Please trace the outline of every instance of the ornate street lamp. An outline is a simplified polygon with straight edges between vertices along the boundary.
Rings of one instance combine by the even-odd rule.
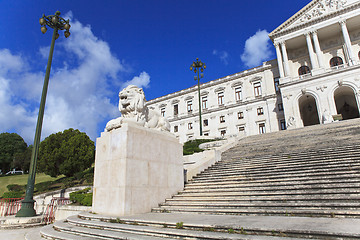
[[[205,63],[201,62],[197,57],[196,60],[196,61],[191,64],[190,69],[192,71],[194,71],[195,75],[197,72],[197,76],[194,76],[194,80],[196,81],[197,79],[198,83],[198,91],[199,109],[199,116],[200,132],[200,136],[202,136],[202,126],[201,109],[201,105],[200,88],[200,78],[203,78],[204,76],[203,72],[206,67]],[[201,75],[200,73],[201,71]]]
[[[47,30],[46,26],[53,28],[53,34],[45,76],[40,105],[33,146],[27,186],[25,199],[22,202],[21,208],[15,217],[31,217],[36,215],[36,210],[35,212],[34,205],[33,194],[35,181],[36,169],[36,162],[37,158],[41,134],[44,111],[49,79],[52,60],[54,48],[55,41],[59,36],[58,30],[65,30],[64,34],[66,38],[70,36],[70,31],[69,33],[70,26],[69,21],[62,18],[59,11],[58,11],[53,15],[46,16],[43,14],[42,18],[40,18],[39,22],[41,26],[41,32],[44,34]]]

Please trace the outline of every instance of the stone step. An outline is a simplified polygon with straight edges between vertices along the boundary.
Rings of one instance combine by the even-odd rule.
[[[93,224],[84,227],[79,224],[69,224],[67,220],[67,222],[62,221],[58,221],[54,223],[53,228],[57,231],[64,233],[70,233],[73,235],[79,235],[87,237],[91,237],[93,239],[119,239],[138,240],[142,239],[146,240],[157,239],[163,239],[155,236],[157,234],[151,235],[152,234],[147,235],[146,233],[142,231],[144,229],[138,229],[138,234],[134,233],[134,230],[127,230],[121,231],[122,229],[111,228],[111,225],[106,226],[106,224],[101,224],[97,226]],[[128,228],[132,229],[131,226]]]
[[[325,195],[318,195],[314,194],[312,195],[300,195],[296,196],[292,195],[291,198],[286,199],[283,195],[275,196],[222,196],[224,195],[216,196],[191,196],[177,195],[170,199],[166,199],[166,202],[188,201],[195,202],[223,202],[227,203],[236,202],[248,202],[255,203],[272,202],[276,202],[280,201],[285,202],[295,202],[293,203],[302,202],[310,202],[314,201],[327,202],[334,202],[338,201],[345,202],[358,202],[360,199],[360,194],[347,194]]]
[[[48,239],[59,240],[93,240],[98,239],[100,238],[86,236],[82,236],[75,234],[63,232],[58,231],[53,228],[53,225],[49,225],[44,227],[40,230],[40,236],[41,234],[42,238]],[[34,240],[32,239],[26,239],[29,240]],[[31,237],[33,236],[28,236]]]
[[[295,177],[294,174],[286,173],[274,175],[252,175],[236,174],[215,176],[207,176],[207,177],[200,175],[195,177],[190,183],[197,182],[215,182],[219,181],[230,180],[245,179],[253,181],[260,180],[275,180],[298,179],[306,178],[310,179],[314,179],[318,177],[333,177],[341,175],[345,177],[350,176],[355,176],[359,174],[359,170],[355,171],[346,170],[340,169],[342,170],[334,170],[330,172],[323,171],[319,172],[297,173]]]
[[[224,162],[220,162],[208,168],[208,170],[219,169],[225,170],[230,168],[231,169],[235,167],[249,168],[264,167],[297,166],[302,166],[303,164],[308,165],[313,165],[322,164],[320,165],[329,164],[341,164],[341,163],[345,164],[358,163],[360,160],[360,151],[359,153],[355,153],[347,155],[335,156],[306,156],[298,157],[298,156],[290,158],[288,157],[284,158],[276,156],[269,159],[259,158],[260,159],[255,159],[251,162],[241,158],[235,158],[230,161]]]
[[[255,203],[251,202],[246,203],[242,202],[210,202],[198,201],[200,202],[193,201],[189,203],[185,201],[179,202],[181,201],[175,202],[167,202],[159,206],[162,207],[186,207],[207,208],[215,208],[222,209],[226,208],[230,209],[237,208],[256,208],[263,209],[274,208],[278,209],[279,208],[284,209],[282,208],[293,209],[301,208],[322,209],[345,209],[360,210],[360,203],[356,202],[347,203],[339,202],[304,202],[288,202],[283,200],[283,201],[274,202],[270,203],[266,202],[259,203],[259,202]]]
[[[360,219],[350,218],[346,219],[342,218],[318,218],[298,217],[276,216],[260,216],[218,215],[182,213],[149,213],[132,216],[120,217],[120,220],[128,224],[137,224],[141,225],[163,227],[165,223],[168,228],[175,228],[177,223],[183,223],[184,229],[179,229],[182,231],[190,229],[200,231],[208,230],[229,232],[229,230],[233,230],[238,234],[231,234],[227,236],[237,235],[246,239],[281,239],[285,240],[289,239],[309,238],[314,239],[356,239],[360,238],[360,234],[356,228],[360,223]],[[111,219],[115,220],[114,216],[113,218],[99,215],[101,214],[79,213],[80,218],[94,221],[102,223],[107,222]],[[246,233],[246,235],[240,235],[239,232]]]
[[[93,229],[107,229],[105,230],[97,230],[101,235],[103,237],[108,237],[108,239],[119,239],[119,237],[128,237],[125,239],[161,239],[166,238],[179,239],[177,238],[186,239],[235,239],[254,239],[254,236],[247,236],[239,234],[231,234],[223,232],[216,232],[209,228],[203,227],[205,231],[198,231],[186,229],[175,229],[176,225],[169,224],[165,228],[163,224],[159,224],[139,223],[134,221],[127,224],[121,223],[111,223],[103,221],[96,221],[79,219],[78,217],[71,217],[67,219],[68,224],[61,223],[63,228],[69,228],[69,225],[73,225],[70,230],[74,230],[81,232],[87,232],[94,233]],[[269,238],[260,236],[260,239],[273,239],[273,237]]]
[[[311,168],[311,167],[307,168],[307,167],[289,169],[285,170],[281,169],[270,169],[244,170],[236,169],[225,171],[215,171],[207,172],[209,171],[204,172],[200,175],[197,176],[193,179],[217,176],[215,177],[225,176],[242,175],[255,177],[258,176],[274,176],[288,175],[290,174],[295,176],[299,174],[304,174],[321,173],[325,172],[326,173],[332,173],[340,171],[346,171],[349,173],[360,173],[360,163],[355,165],[351,165],[345,166],[341,165],[337,166],[325,166],[317,168],[315,167]]]
[[[161,213],[161,212],[174,213],[178,212],[185,213],[196,213],[215,214],[238,215],[256,215],[279,216],[295,216],[318,217],[360,217],[360,210],[352,210],[344,209],[346,210],[336,209],[322,209],[302,208],[276,209],[266,209],[256,208],[252,209],[248,208],[235,208],[231,209],[227,208],[222,209],[216,208],[203,208],[181,207],[163,206],[152,209],[154,210],[151,211]]]
[[[319,190],[323,191],[324,190],[330,189],[334,190],[338,189],[357,190],[360,192],[360,183],[337,184],[331,184],[323,184],[305,185],[301,184],[297,185],[291,185],[283,186],[280,188],[272,186],[266,186],[268,187],[263,186],[259,187],[260,186],[246,186],[238,185],[233,187],[223,188],[204,188],[190,189],[186,189],[182,191],[179,191],[179,194],[190,193],[197,193],[214,192],[212,193],[219,192],[267,192],[271,191],[272,192],[284,191],[288,192],[295,191]]]
[[[232,148],[231,151],[227,151],[222,154],[222,156],[226,157],[224,162],[230,161],[234,158],[236,159],[240,157],[246,160],[256,159],[261,158],[267,159],[275,157],[281,157],[285,159],[289,159],[289,157],[297,157],[297,156],[301,157],[313,155],[317,155],[321,156],[323,155],[334,154],[345,155],[349,153],[357,153],[359,150],[360,144],[352,144],[348,145],[344,145],[335,147],[327,148],[319,148],[307,149],[306,151],[300,150],[302,151],[289,151],[283,152],[275,151],[271,154],[261,154],[253,153],[253,155],[247,156],[242,156],[249,151],[240,145],[236,148]],[[246,152],[243,151],[246,150]]]
[[[208,182],[190,183],[185,186],[184,190],[200,189],[205,188],[210,189],[225,188],[223,189],[237,187],[239,186],[244,187],[279,187],[293,185],[312,185],[325,184],[323,185],[330,184],[343,184],[356,183],[360,183],[360,178],[346,178],[348,179],[340,178],[336,178],[334,179],[319,179],[315,180],[309,179],[304,179],[300,181],[299,180],[277,181],[276,182],[272,181],[244,181],[246,180],[241,181],[237,181],[215,182]]]
[[[347,171],[351,172],[356,173],[360,171],[360,164],[357,163],[349,165],[337,164],[332,165],[315,167],[313,166],[311,167],[303,166],[300,168],[277,169],[275,168],[271,169],[271,168],[268,169],[264,168],[264,169],[260,168],[251,170],[245,169],[236,169],[224,171],[205,171],[201,173],[201,177],[214,176],[212,175],[221,176],[226,176],[234,174],[250,174],[254,176],[259,175],[266,176],[280,173],[281,174],[288,173],[294,174],[298,173],[327,172],[333,172],[333,170],[340,171]],[[198,176],[193,177],[197,178]]]
[[[246,191],[248,192],[242,191],[236,192],[226,191],[210,192],[212,191],[206,192],[183,192],[175,196],[200,196],[198,197],[207,196],[235,196],[239,197],[246,196],[280,196],[287,197],[285,196],[304,195],[319,195],[323,194],[323,195],[346,194],[359,194],[360,196],[360,190],[359,188],[351,189],[344,189],[341,188],[337,189],[324,189],[310,190],[312,189],[306,190],[297,190],[289,191],[291,190],[284,191],[280,190],[274,191]]]
[[[298,177],[300,176],[292,177],[292,176],[280,178],[281,179],[275,178],[274,179],[268,178],[251,178],[243,176],[236,176],[226,178],[218,179],[196,180],[192,180],[188,182],[185,186],[197,186],[206,185],[210,186],[210,185],[233,184],[243,183],[248,184],[261,184],[272,183],[277,184],[275,183],[283,184],[287,182],[297,182],[318,181],[339,181],[356,180],[360,178],[360,174],[349,174],[345,172],[337,175],[329,175],[311,176],[311,178],[307,176]]]

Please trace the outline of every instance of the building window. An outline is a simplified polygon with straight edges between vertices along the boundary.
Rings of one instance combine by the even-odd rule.
[[[193,109],[192,106],[192,101],[188,101],[187,104],[187,112],[190,113],[191,113]]]
[[[224,94],[225,93],[222,92],[218,93],[218,103],[219,105],[223,105],[224,103]]]
[[[161,108],[161,116],[165,117],[165,108]]]
[[[244,132],[245,131],[245,127],[243,126],[239,126],[238,129],[239,132]]]
[[[279,111],[283,111],[283,104],[281,103],[279,104],[278,105],[278,109]]]
[[[261,83],[259,82],[255,83],[254,84],[254,91],[255,97],[258,97],[262,95],[261,92]]]
[[[337,57],[333,57],[330,61],[330,66],[333,67],[341,65],[343,65],[343,61],[341,57],[335,56]]]
[[[206,132],[202,135],[206,136],[209,136],[209,132]]]
[[[207,107],[207,96],[203,96],[202,99],[202,107],[203,109],[207,109],[208,105]]]
[[[236,88],[235,89],[235,97],[236,101],[241,101],[242,99],[242,88],[240,87]]]
[[[310,68],[307,66],[301,66],[298,70],[298,74],[299,76],[304,75],[311,73]]]
[[[208,119],[204,119],[203,121],[203,125],[206,126],[208,126]]]
[[[257,109],[257,115],[263,115],[264,113],[263,109],[264,108],[260,107],[258,108]]]
[[[178,114],[178,104],[174,105],[174,116],[177,116]]]
[[[265,123],[260,123],[259,126],[259,132],[260,134],[264,134],[265,132]]]
[[[281,119],[283,120],[280,120],[280,129],[282,130],[286,130],[286,124],[285,119]]]
[[[241,110],[239,113],[238,111],[238,119],[243,119],[244,118],[244,114]]]
[[[178,132],[178,126],[174,126],[174,132]]]
[[[225,123],[225,116],[220,116],[220,123]]]
[[[280,90],[278,86],[279,86],[279,78],[274,78],[274,84],[275,90],[277,93],[281,91]]]
[[[192,123],[190,123],[192,122],[188,123],[188,128],[189,130],[193,129]]]
[[[226,134],[226,130],[221,130],[220,133],[221,137],[224,137]]]

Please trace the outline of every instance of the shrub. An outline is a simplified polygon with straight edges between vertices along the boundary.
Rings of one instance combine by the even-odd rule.
[[[71,193],[70,194],[70,200],[75,203],[79,203],[81,205],[87,206],[91,206],[92,204],[92,193],[88,193],[89,190],[90,192],[90,188],[86,188],[82,190],[81,190]]]
[[[7,189],[10,191],[20,192],[24,192],[25,190],[25,186],[23,185],[13,184],[9,184],[8,186],[7,184]]]
[[[176,225],[176,229],[183,229],[184,227],[183,226],[183,222],[177,222]]]
[[[9,192],[5,192],[2,196],[2,198],[20,198],[22,197],[24,193],[23,192],[11,191]]]
[[[216,141],[216,139],[198,139],[194,140],[191,140],[184,143],[183,148],[183,155],[189,155],[193,154],[197,152],[200,152],[205,151],[199,148],[199,145],[206,142]]]

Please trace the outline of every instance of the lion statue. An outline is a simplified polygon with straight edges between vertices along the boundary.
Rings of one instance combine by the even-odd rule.
[[[149,128],[153,128],[162,131],[170,131],[170,125],[167,119],[163,117],[158,113],[148,108],[145,103],[146,103],[145,95],[143,89],[133,85],[129,85],[129,86],[119,92],[119,110],[121,113],[121,117],[111,120],[107,124],[105,130],[108,132],[114,129],[121,127],[122,123],[131,122],[135,123],[141,126]]]

